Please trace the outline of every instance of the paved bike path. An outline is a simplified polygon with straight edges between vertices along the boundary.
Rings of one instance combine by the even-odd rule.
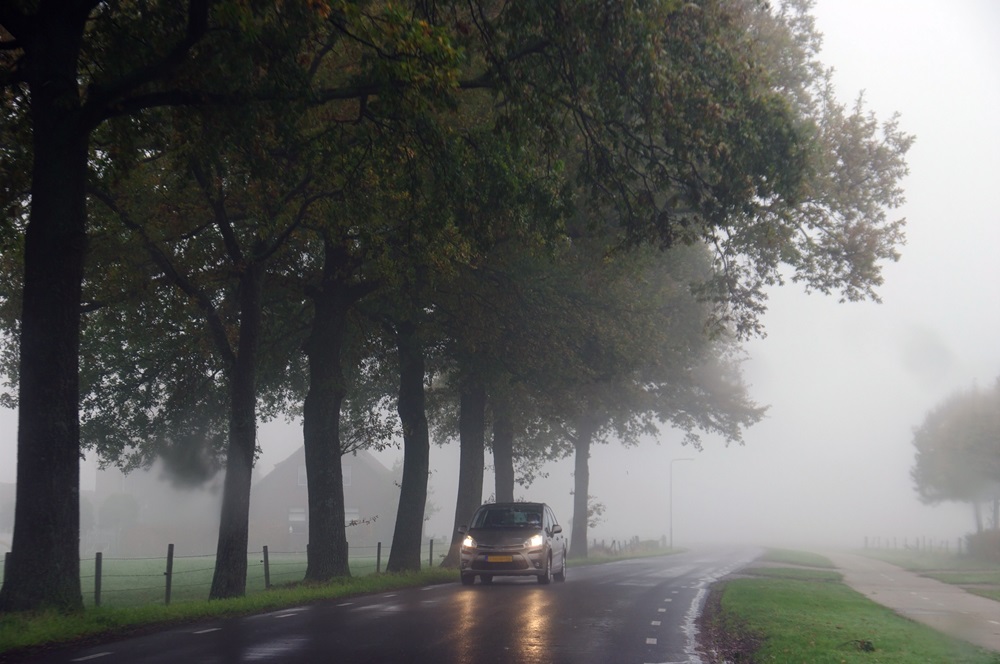
[[[826,555],[840,570],[846,584],[872,600],[916,621],[942,632],[994,651],[1000,651],[1000,602],[974,595],[958,587],[921,576],[885,562],[857,555],[836,553]]]

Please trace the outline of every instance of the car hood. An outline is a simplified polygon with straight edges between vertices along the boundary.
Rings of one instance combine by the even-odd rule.
[[[521,546],[525,541],[533,536],[542,532],[541,528],[521,527],[514,527],[510,528],[472,528],[467,533],[475,540],[478,545],[495,546]]]

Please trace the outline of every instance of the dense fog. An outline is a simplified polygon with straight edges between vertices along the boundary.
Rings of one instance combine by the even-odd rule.
[[[723,540],[806,547],[859,547],[867,544],[952,546],[974,526],[969,506],[920,504],[910,476],[914,454],[912,432],[928,411],[956,390],[992,384],[1000,373],[1000,217],[993,197],[1000,168],[1000,130],[995,117],[1000,100],[1000,6],[990,0],[964,0],[955,3],[821,0],[813,10],[825,39],[822,60],[835,68],[839,95],[848,103],[863,89],[867,103],[881,119],[899,111],[903,128],[918,139],[908,158],[907,203],[898,215],[908,220],[901,262],[886,267],[880,303],[839,303],[835,297],[806,293],[793,282],[770,292],[769,309],[762,319],[768,336],[745,343],[744,373],[754,400],[770,407],[766,419],[744,433],[745,446],[727,446],[708,436],[701,451],[680,445],[681,435],[668,430],[634,448],[598,444],[592,452],[590,493],[607,509],[590,534],[594,540],[666,539],[671,530],[676,547]],[[432,447],[428,536],[450,537],[457,484],[458,448],[454,443]],[[572,517],[572,458],[546,466],[546,475],[517,496],[550,503],[566,525]],[[301,446],[301,428],[294,423],[274,422],[261,426],[258,480]],[[0,412],[0,484],[15,480],[16,418],[11,411]],[[81,467],[84,490],[95,487],[95,463],[90,459]],[[389,470],[402,452],[391,449],[376,456]],[[0,532],[0,550],[9,547],[10,532]],[[492,475],[487,473],[484,499],[493,492]],[[399,492],[390,481],[386,493]]]

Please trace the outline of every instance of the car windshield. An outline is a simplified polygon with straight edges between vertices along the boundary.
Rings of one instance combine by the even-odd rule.
[[[537,528],[541,527],[541,512],[536,508],[500,507],[491,507],[479,511],[472,524],[471,528],[497,528],[528,527]]]

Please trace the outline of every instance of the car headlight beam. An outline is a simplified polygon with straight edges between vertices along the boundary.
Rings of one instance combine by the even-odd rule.
[[[473,549],[478,547],[475,541],[471,536],[467,535],[464,539],[462,543],[462,547],[464,548]]]
[[[525,546],[532,549],[541,547],[544,543],[544,538],[542,534],[536,534],[525,541]]]

